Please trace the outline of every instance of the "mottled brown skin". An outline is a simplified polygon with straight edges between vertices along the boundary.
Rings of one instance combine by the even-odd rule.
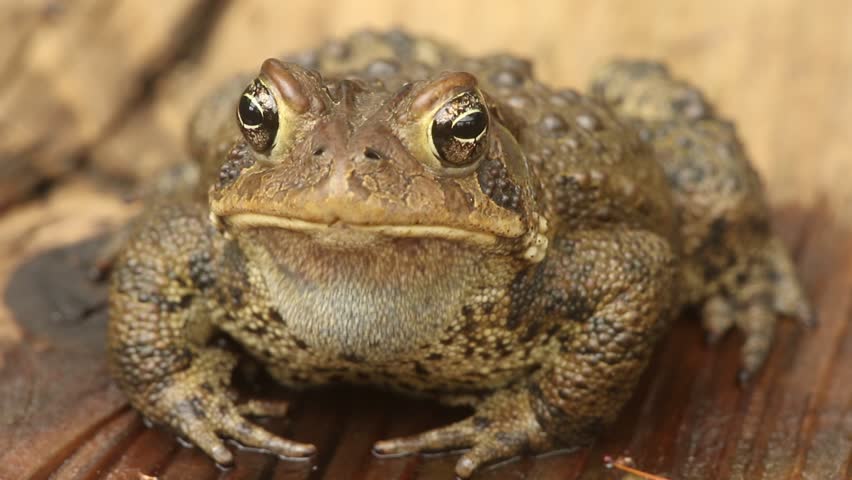
[[[788,256],[770,230],[761,186],[730,124],[718,118],[696,90],[654,63],[617,61],[596,75],[589,96],[552,89],[535,81],[528,63],[505,55],[469,59],[434,41],[393,33],[362,33],[283,62],[266,61],[256,82],[244,77],[226,85],[201,107],[190,129],[191,149],[202,171],[197,194],[162,199],[143,217],[116,264],[112,283],[109,352],[114,375],[134,406],[150,419],[169,425],[224,465],[233,460],[221,436],[287,456],[312,455],[314,447],[279,438],[244,419],[247,414],[282,413],[282,407],[254,402],[237,406],[229,381],[238,356],[213,338],[229,336],[283,384],[299,387],[337,382],[367,383],[473,406],[475,414],[459,423],[411,437],[377,442],[376,451],[391,454],[470,447],[457,463],[457,474],[466,478],[484,462],[586,442],[615,417],[632,392],[658,338],[684,304],[703,304],[705,324],[714,338],[734,326],[744,332],[743,375],[755,373],[768,353],[777,314],[811,318]],[[456,119],[479,137],[455,137]],[[233,113],[239,102],[248,102],[239,109],[242,134]]]

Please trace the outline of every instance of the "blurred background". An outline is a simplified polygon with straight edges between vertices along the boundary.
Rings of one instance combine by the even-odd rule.
[[[675,74],[697,84],[723,115],[734,121],[767,186],[778,233],[794,254],[798,269],[822,319],[821,327],[806,334],[781,321],[773,356],[752,388],[739,389],[734,383],[741,337],[734,335],[712,349],[704,344],[695,321],[678,322],[660,349],[639,390],[616,426],[593,449],[523,460],[483,473],[480,478],[622,479],[604,465],[603,456],[629,453],[643,469],[674,479],[847,479],[852,467],[852,243],[852,1],[846,0],[646,0],[430,1],[94,0],[0,0],[0,294],[0,478],[104,479],[161,479],[352,478],[413,479],[449,478],[456,457],[373,458],[368,445],[379,437],[409,434],[448,422],[457,412],[380,395],[319,394],[305,398],[292,421],[271,424],[281,434],[320,445],[319,464],[282,462],[256,452],[241,451],[237,469],[222,473],[197,450],[180,449],[167,431],[145,429],[110,381],[103,360],[107,289],[87,276],[102,241],[140,208],[121,200],[170,166],[186,160],[184,137],[187,120],[202,96],[236,72],[255,72],[264,59],[306,49],[357,30],[401,28],[440,39],[471,55],[503,51],[531,59],[540,79],[555,86],[584,88],[593,68],[613,56],[644,57],[667,62]]]
[[[712,2],[687,2],[679,0],[535,1],[431,0],[423,3],[394,0],[347,1],[173,0],[165,2],[94,0],[0,0],[0,163],[0,209],[56,183],[75,170],[90,170],[109,179],[133,183],[182,158],[186,119],[203,94],[234,72],[255,71],[265,58],[311,47],[325,39],[365,28],[402,28],[448,41],[472,55],[501,50],[531,59],[540,78],[554,85],[584,87],[592,68],[612,56],[648,57],[669,62],[675,73],[698,84],[724,114],[738,123],[741,135],[768,184],[773,203],[810,203],[821,196],[838,205],[852,205],[852,184],[846,177],[852,162],[848,130],[852,117],[852,3],[847,0],[719,0]]]

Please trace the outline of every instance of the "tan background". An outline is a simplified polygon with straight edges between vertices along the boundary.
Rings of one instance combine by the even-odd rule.
[[[204,91],[232,72],[254,70],[265,57],[310,47],[321,39],[366,27],[385,28],[396,26],[442,38],[473,54],[503,49],[534,60],[539,76],[555,85],[582,86],[594,65],[613,55],[659,58],[671,64],[675,72],[699,84],[724,113],[737,122],[757,165],[767,178],[775,202],[811,202],[819,193],[832,197],[837,205],[852,205],[852,181],[848,180],[852,157],[849,127],[852,122],[852,2],[791,0],[687,2],[678,0],[613,1],[359,1],[230,1],[174,0],[166,2],[123,1],[13,2],[6,0],[2,5],[0,44],[13,46],[0,54],[0,161],[26,164],[0,173],[0,178],[37,165],[39,172],[61,173],[81,157],[112,172],[132,177],[149,173],[180,150],[185,119]],[[18,180],[4,193],[22,187]]]
[[[183,132],[187,117],[203,94],[232,72],[255,70],[264,58],[316,45],[319,40],[367,27],[401,27],[443,39],[474,55],[501,49],[532,59],[541,78],[558,86],[583,86],[593,66],[612,56],[650,57],[667,61],[675,72],[701,86],[718,109],[734,121],[766,182],[782,237],[795,251],[798,268],[825,322],[814,334],[802,335],[785,322],[772,360],[754,390],[739,390],[732,384],[740,338],[731,339],[717,350],[703,348],[696,328],[680,327],[661,348],[655,368],[621,422],[595,451],[513,464],[487,478],[512,478],[532,471],[530,478],[614,478],[599,458],[629,450],[648,470],[676,472],[676,478],[846,478],[852,470],[852,330],[852,233],[852,0],[742,0],[502,1],[427,0],[423,2],[383,1],[137,0],[0,0],[0,293],[0,478],[124,478],[126,473],[151,472],[152,458],[171,459],[164,478],[180,478],[185,468],[205,471],[196,478],[216,478],[218,472],[194,450],[176,450],[172,436],[145,429],[111,386],[102,364],[103,288],[86,281],[79,252],[46,254],[49,248],[68,245],[123,223],[134,210],[119,197],[169,164],[183,159]],[[418,468],[422,479],[447,477],[453,460],[406,460],[384,463],[371,458],[363,437],[343,435],[335,457],[319,469],[326,478],[349,478],[350,447],[378,478],[396,478],[376,471]],[[426,410],[413,422],[403,415],[411,405],[368,400],[343,421],[349,430],[387,428],[411,433],[442,417]],[[319,432],[338,404],[296,418],[296,437],[310,439],[315,425]],[[246,465],[264,465],[270,458],[261,456]],[[308,478],[291,475],[284,470],[273,478]],[[232,478],[255,478],[237,469]],[[62,322],[65,309],[73,321]]]

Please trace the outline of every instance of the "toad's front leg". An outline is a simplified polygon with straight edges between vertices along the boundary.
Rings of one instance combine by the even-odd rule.
[[[672,316],[675,271],[674,260],[667,241],[648,231],[581,231],[556,241],[548,259],[546,278],[556,279],[542,289],[543,294],[566,299],[581,298],[587,314],[574,318],[547,319],[563,323],[563,334],[556,335],[539,369],[530,377],[505,390],[497,391],[477,406],[474,415],[455,424],[410,437],[378,442],[375,450],[387,454],[470,448],[456,464],[456,474],[466,479],[482,464],[527,452],[540,452],[560,446],[572,446],[588,442],[604,426],[612,422],[631,394],[651,354],[654,344]],[[547,315],[533,308],[529,315]],[[545,307],[549,299],[543,298],[542,303]]]
[[[245,420],[242,415],[281,413],[281,408],[271,409],[269,404],[253,402],[237,406],[230,385],[232,372],[237,362],[236,354],[209,344],[220,318],[240,315],[240,307],[246,304],[242,294],[234,295],[239,269],[228,265],[228,260],[233,257],[227,241],[209,225],[203,207],[190,205],[165,206],[144,221],[130,239],[114,271],[111,291],[108,354],[114,376],[134,407],[151,420],[168,425],[203,450],[218,463],[225,465],[232,463],[233,457],[219,436],[232,438],[247,446],[265,449],[283,456],[309,456],[315,447],[282,439]]]

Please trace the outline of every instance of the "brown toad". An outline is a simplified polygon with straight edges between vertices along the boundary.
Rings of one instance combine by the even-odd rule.
[[[731,125],[718,117],[695,88],[671,77],[663,66],[642,61],[617,61],[604,68],[592,82],[590,96],[548,87],[534,80],[528,63],[505,55],[469,59],[436,42],[395,33],[362,33],[286,61],[267,60],[257,78],[230,82],[201,107],[190,128],[191,147],[202,173],[196,193],[159,200],[140,221],[116,264],[112,282],[109,351],[114,375],[134,406],[149,418],[173,427],[223,465],[233,461],[220,436],[287,456],[310,456],[314,447],[279,438],[244,419],[243,415],[275,413],[266,403],[236,404],[229,384],[238,355],[211,339],[229,336],[281,383],[298,387],[336,382],[367,383],[473,406],[475,414],[458,423],[413,437],[378,442],[375,450],[388,454],[470,447],[457,463],[456,472],[466,478],[481,464],[514,455],[583,443],[613,419],[632,392],[657,340],[683,305],[701,305],[705,326],[715,338],[734,326],[744,332],[743,375],[754,374],[768,354],[777,314],[792,315],[807,323],[812,319],[788,256],[770,229],[763,192]]]

